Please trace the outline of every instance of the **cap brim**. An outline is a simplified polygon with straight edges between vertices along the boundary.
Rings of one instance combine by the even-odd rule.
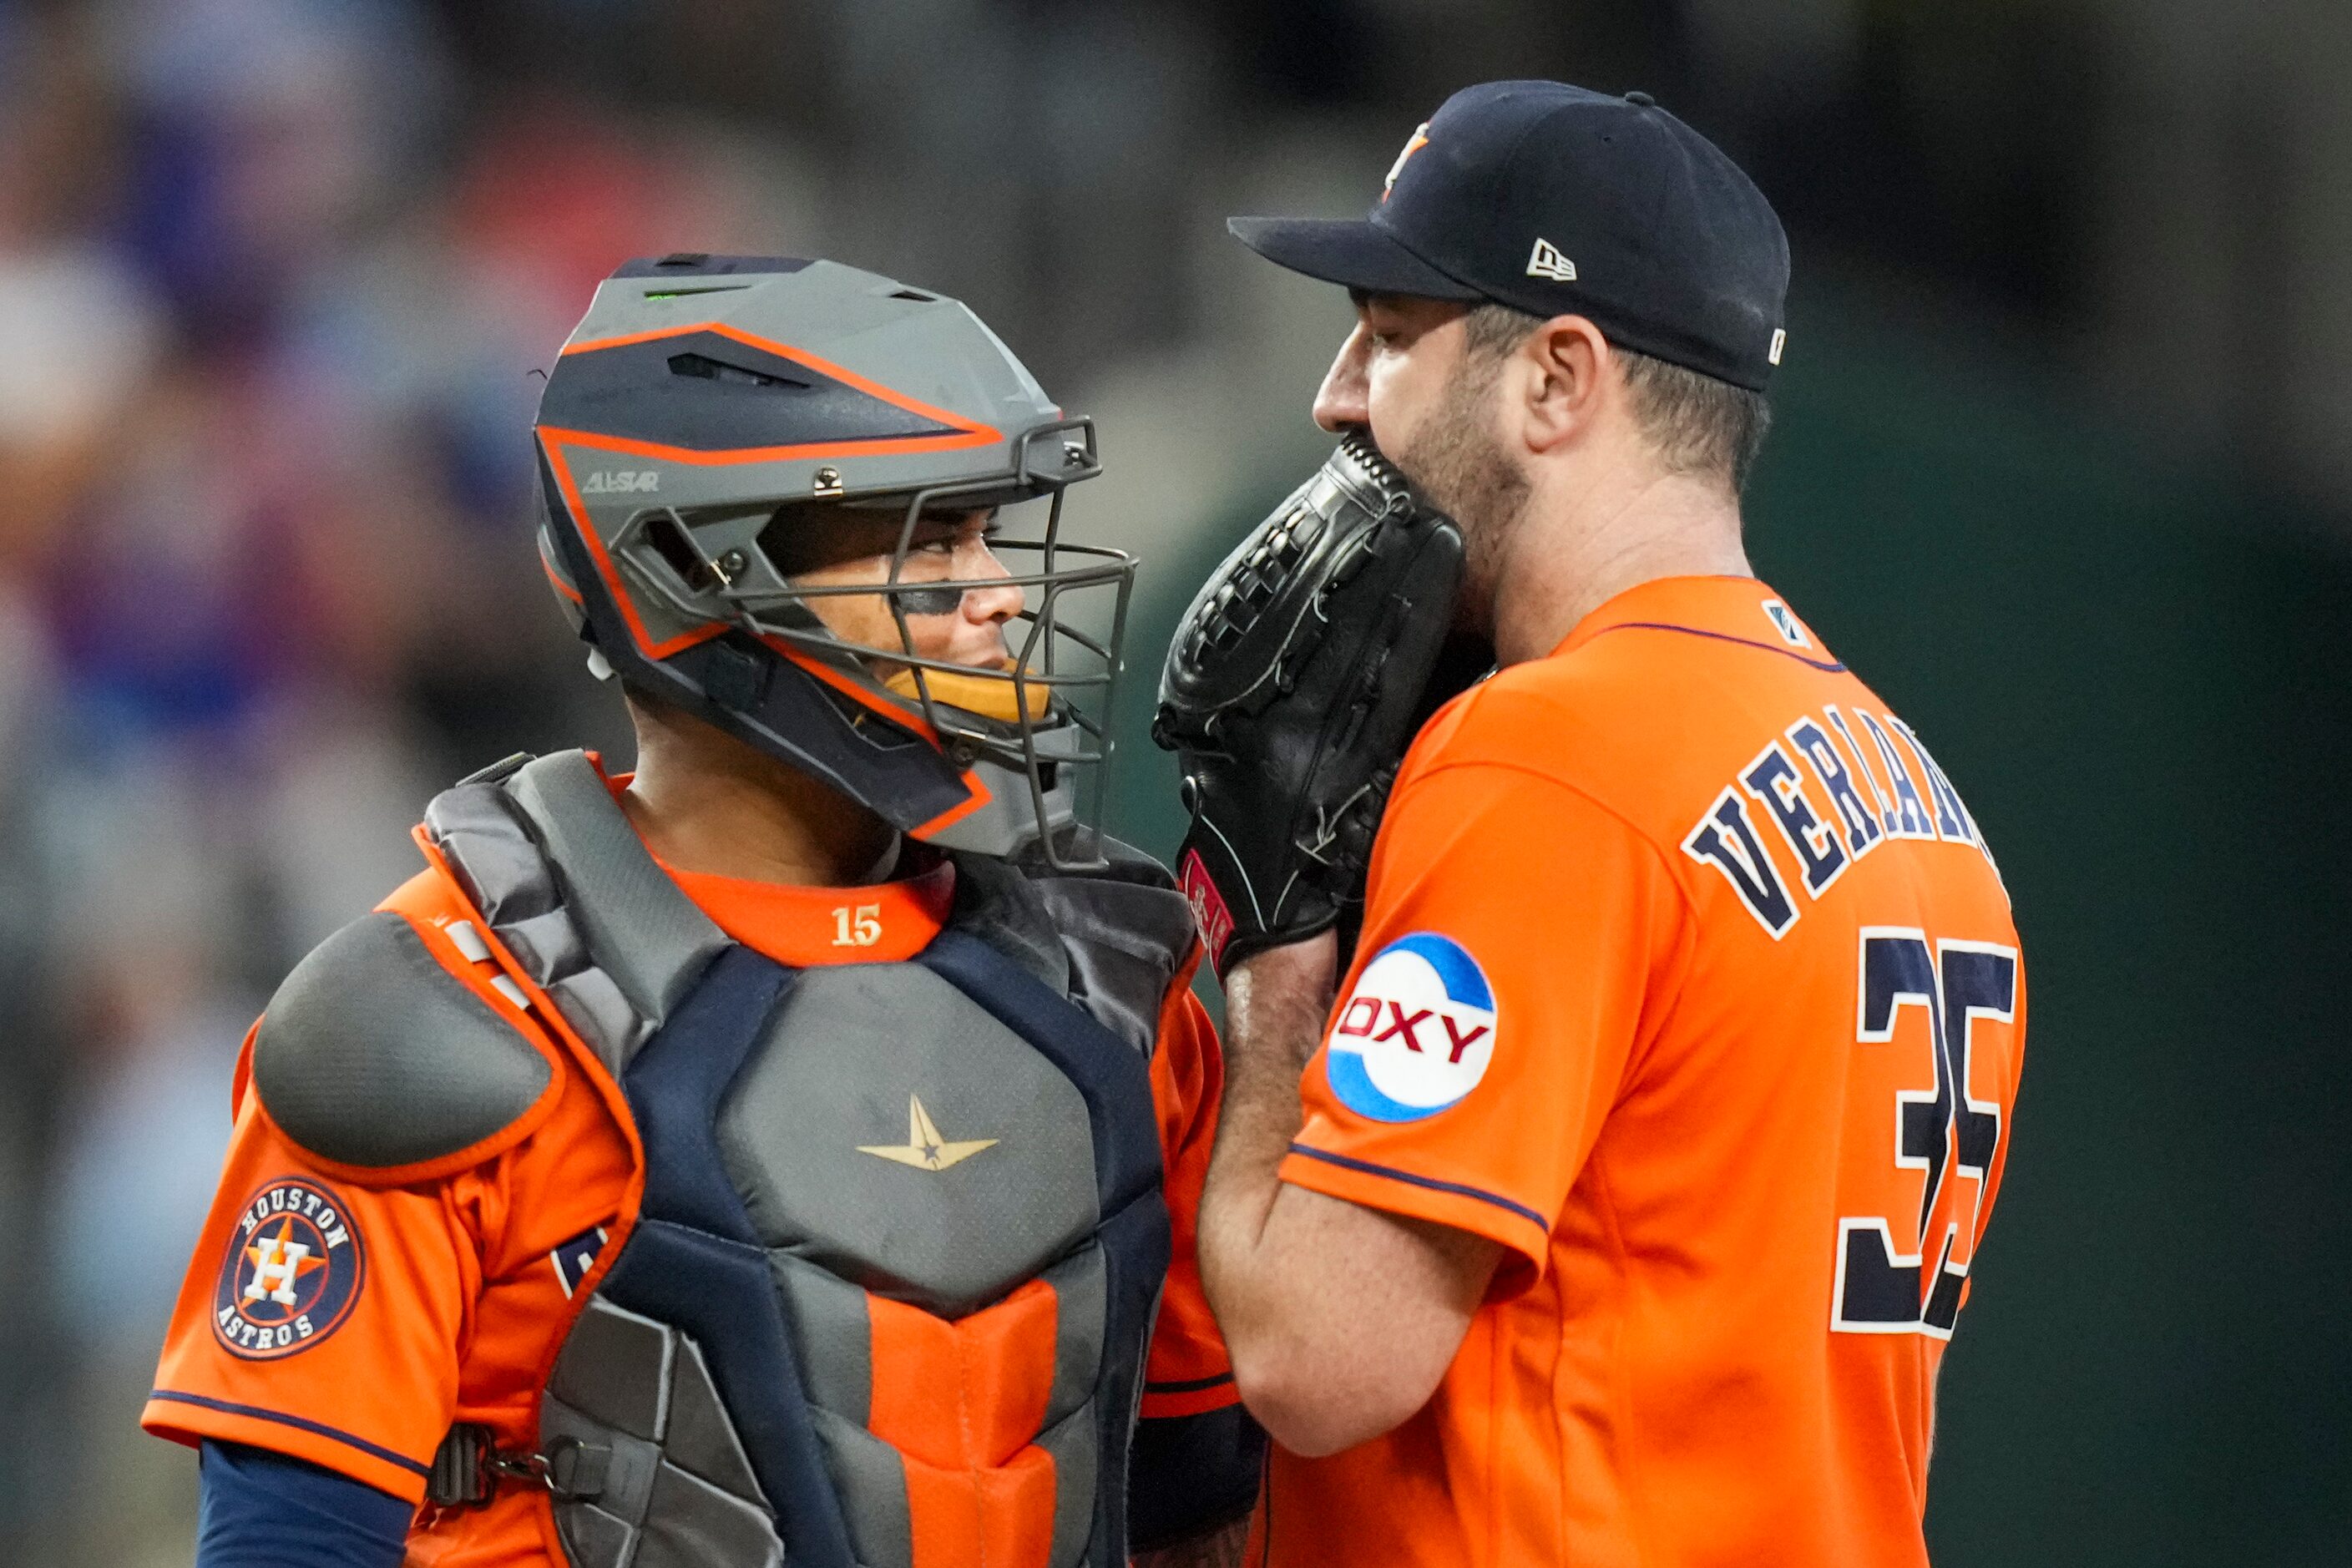
[[[1300,219],[1261,217],[1229,218],[1228,230],[1245,246],[1277,265],[1312,278],[1367,292],[1468,301],[1486,297],[1423,259],[1370,219]]]

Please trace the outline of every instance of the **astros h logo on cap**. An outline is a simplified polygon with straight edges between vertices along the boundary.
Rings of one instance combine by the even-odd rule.
[[[1409,160],[1429,142],[1429,122],[1423,121],[1419,125],[1392,164],[1384,181],[1381,200],[1386,201]]]

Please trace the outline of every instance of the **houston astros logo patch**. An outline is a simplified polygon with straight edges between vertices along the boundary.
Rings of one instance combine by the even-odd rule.
[[[1423,1119],[1459,1102],[1484,1077],[1495,1050],[1497,1014],[1490,986],[1477,963],[1461,944],[1441,934],[1423,931],[1407,935],[1383,948],[1364,968],[1327,1042],[1326,1072],[1333,1091],[1349,1109],[1373,1120],[1396,1123]]]
[[[229,1352],[248,1360],[279,1359],[315,1344],[340,1327],[359,1298],[365,1268],[362,1239],[344,1205],[330,1188],[309,1179],[285,1177],[268,1183],[249,1199],[236,1221],[216,1285],[213,1321],[215,1338]]]

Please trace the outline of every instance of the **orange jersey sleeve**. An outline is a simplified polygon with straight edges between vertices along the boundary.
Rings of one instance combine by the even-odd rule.
[[[516,1269],[509,1243],[537,1247],[533,1226],[509,1237],[516,1155],[488,1150],[476,1163],[364,1173],[310,1155],[275,1124],[250,1079],[257,1025],[246,1040],[232,1089],[235,1125],[218,1190],[184,1280],[142,1426],[156,1435],[192,1445],[206,1437],[246,1443],[307,1459],[416,1503],[422,1500],[432,1458],[455,1418],[491,1419],[482,1402],[501,1391],[462,1384],[467,1349],[515,1337],[504,1308],[484,1316],[485,1287]],[[428,871],[379,907],[401,910],[434,957],[535,1044],[554,1050],[535,1024],[491,984],[487,968],[467,961],[433,914],[456,909],[454,891]],[[535,1110],[510,1131],[520,1132],[541,1119]],[[486,1362],[477,1354],[475,1384],[483,1383]]]
[[[1359,1204],[1444,1224],[1493,1239],[1509,1250],[1496,1293],[1524,1290],[1547,1267],[1550,1235],[1640,1045],[1645,997],[1666,994],[1686,939],[1684,900],[1653,845],[1611,812],[1574,788],[1527,769],[1469,760],[1408,775],[1389,808],[1375,853],[1359,952],[1302,1085],[1305,1123],[1279,1173],[1289,1183]]]
[[[1151,1071],[1163,1155],[1165,1197],[1171,1221],[1171,1261],[1149,1356],[1141,1415],[1145,1419],[1192,1415],[1230,1405],[1238,1400],[1227,1352],[1207,1305],[1196,1253],[1198,1215],[1222,1095],[1223,1062],[1213,1026],[1190,987],[1190,965],[1167,997]]]
[[[498,1219],[499,1194],[474,1173],[413,1187],[376,1190],[326,1173],[273,1124],[241,1069],[235,1127],[219,1189],[184,1282],[142,1423],[149,1431],[191,1444],[208,1437],[249,1444],[309,1460],[412,1501],[421,1501],[432,1456],[450,1426],[457,1396],[458,1353],[480,1286],[480,1235]]]

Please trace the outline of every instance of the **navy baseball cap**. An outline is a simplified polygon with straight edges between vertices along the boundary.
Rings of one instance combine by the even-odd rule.
[[[1364,219],[1232,218],[1230,230],[1253,249],[1286,268],[1355,289],[1474,302],[1497,301],[1539,316],[1584,315],[1617,345],[1759,392],[1782,356],[1789,257],[1785,233],[1767,199],[1725,153],[1639,91],[1617,98],[1556,82],[1528,80],[1484,83],[1455,93],[1412,136],[1391,170],[1381,197]]]

